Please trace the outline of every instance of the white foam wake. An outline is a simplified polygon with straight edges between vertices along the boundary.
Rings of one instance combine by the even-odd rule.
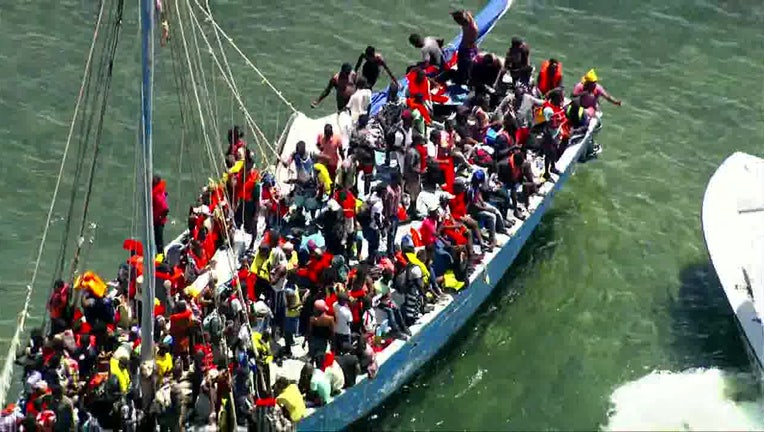
[[[612,408],[608,416],[608,424],[602,429],[615,431],[634,430],[738,430],[743,431],[764,430],[764,402],[757,379],[748,374],[727,372],[717,369],[694,369],[679,373],[660,371],[655,371],[635,381],[630,382],[616,389],[611,396]]]

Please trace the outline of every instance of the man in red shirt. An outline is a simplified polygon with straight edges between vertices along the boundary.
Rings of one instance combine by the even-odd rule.
[[[439,217],[439,209],[435,206],[428,209],[428,213],[419,229],[423,246],[426,248],[434,244],[438,233]]]
[[[342,188],[344,189],[338,189],[335,193],[334,199],[341,205],[344,217],[344,224],[346,255],[349,256],[353,256],[352,251],[356,235],[355,216],[356,218],[356,198],[353,194],[350,189]]]

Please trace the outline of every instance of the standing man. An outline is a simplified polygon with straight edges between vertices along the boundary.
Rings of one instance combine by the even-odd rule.
[[[169,213],[169,206],[167,201],[166,182],[159,176],[155,175],[152,180],[152,187],[153,223],[156,253],[160,254],[164,253],[164,244],[163,235],[164,227],[167,221],[167,216]]]
[[[316,108],[331,91],[335,89],[336,94],[337,112],[342,111],[347,105],[356,88],[356,81],[357,75],[354,71],[350,63],[343,63],[339,72],[330,79],[326,87],[317,100],[311,103],[311,108]]]
[[[457,53],[457,74],[455,80],[457,84],[465,84],[468,80],[470,71],[474,57],[478,54],[477,48],[478,30],[477,25],[471,13],[465,10],[459,10],[451,13],[452,18],[462,28],[462,38]]]
[[[355,66],[354,70],[356,73],[363,63],[361,70],[361,75],[366,81],[368,89],[372,89],[378,80],[380,73],[380,68],[384,68],[392,82],[398,83],[396,79],[389,68],[381,54],[377,52],[373,46],[367,46],[366,50],[359,57]]]
[[[425,37],[415,33],[412,33],[409,37],[410,44],[416,48],[420,49],[422,57],[422,62],[420,66],[423,70],[430,66],[435,66],[440,70],[443,66],[443,57],[442,46],[444,42],[443,39],[438,39],[429,36]]]

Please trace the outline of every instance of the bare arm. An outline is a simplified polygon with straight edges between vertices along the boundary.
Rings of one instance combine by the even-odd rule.
[[[619,100],[611,96],[608,92],[603,90],[601,96],[606,100],[615,105],[619,106],[623,103]]]
[[[396,83],[396,85],[398,84],[397,80],[388,66],[385,60],[381,57],[380,57],[379,61],[381,66],[382,66],[390,78],[392,82]]]
[[[365,55],[363,54],[361,54],[358,59],[356,64],[353,70],[357,72],[361,65],[365,57]]]
[[[315,108],[318,104],[320,104],[323,99],[328,96],[335,85],[334,77],[332,77],[329,81],[326,87],[320,95],[319,98],[311,103],[311,107]]]

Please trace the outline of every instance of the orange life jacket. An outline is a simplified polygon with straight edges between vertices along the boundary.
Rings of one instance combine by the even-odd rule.
[[[408,86],[410,97],[413,99],[415,95],[422,95],[422,102],[432,101],[430,83],[426,77],[422,82],[417,82],[416,78],[417,74],[415,69],[412,69],[407,75],[408,82]]]
[[[551,90],[560,86],[562,81],[563,71],[561,62],[556,63],[558,64],[553,76],[550,76],[549,69],[550,63],[548,59],[541,63],[541,66],[537,82],[537,86],[543,95]]]

